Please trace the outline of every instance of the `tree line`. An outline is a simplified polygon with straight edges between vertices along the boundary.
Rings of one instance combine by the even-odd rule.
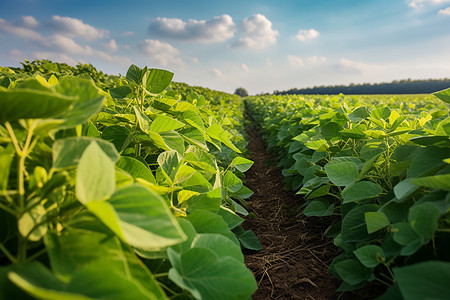
[[[298,89],[296,88],[285,91],[274,91],[274,94],[278,95],[291,94],[338,94],[342,93],[347,95],[352,94],[427,94],[442,90],[450,87],[450,78],[446,78],[442,79],[437,79],[415,80],[408,79],[404,80],[397,80],[387,83],[369,83],[345,85],[323,86],[317,86],[310,88],[306,88]]]

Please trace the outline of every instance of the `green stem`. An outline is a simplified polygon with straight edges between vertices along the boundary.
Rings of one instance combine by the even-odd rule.
[[[18,216],[17,215],[16,211],[15,211],[2,203],[0,203],[0,209],[2,209],[7,212],[14,216]]]
[[[18,155],[22,155],[22,150],[20,147],[16,137],[14,133],[14,131],[11,125],[7,120],[5,123],[5,127],[7,130],[9,134],[14,147],[16,152]]]
[[[18,260],[14,257],[2,243],[0,243],[0,249],[4,254],[12,263],[17,264]]]
[[[18,242],[18,262],[23,262],[26,260],[27,256],[27,239],[23,237],[20,236]]]
[[[47,252],[47,249],[45,248],[37,252],[27,258],[27,261],[31,261],[42,255]]]

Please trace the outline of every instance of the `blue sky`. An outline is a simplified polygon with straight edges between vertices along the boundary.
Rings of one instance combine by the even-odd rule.
[[[125,74],[129,64],[167,69],[175,73],[174,80],[230,92],[241,86],[247,89],[251,94],[322,85],[389,81],[408,78],[417,79],[450,77],[450,0],[320,0],[310,1],[296,0],[158,1],[4,0],[0,3],[0,66],[20,66],[19,62],[36,58],[64,62],[74,65],[78,62],[91,63],[98,69],[111,74]]]

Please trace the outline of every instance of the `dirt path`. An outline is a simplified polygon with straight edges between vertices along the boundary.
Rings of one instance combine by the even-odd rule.
[[[266,146],[254,129],[248,129],[250,158],[255,162],[253,166],[246,174],[246,185],[255,192],[249,200],[249,209],[259,217],[247,219],[244,224],[244,228],[253,230],[259,239],[264,249],[258,252],[246,253],[246,264],[252,270],[258,283],[259,288],[252,299],[335,299],[340,295],[335,292],[340,283],[327,272],[328,266],[337,254],[337,249],[333,244],[332,239],[323,238],[323,233],[328,226],[316,218],[307,218],[298,210],[303,198],[283,189],[281,170],[267,164],[272,159],[266,150]]]

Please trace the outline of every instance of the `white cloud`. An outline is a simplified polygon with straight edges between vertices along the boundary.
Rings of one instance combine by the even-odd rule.
[[[230,15],[224,14],[224,15],[215,17],[209,20],[197,20],[191,19],[186,22],[180,19],[174,18],[164,18],[158,17],[151,22],[148,29],[150,34],[162,37],[183,40],[189,40],[203,42],[223,42],[233,37],[236,30],[236,27]]]
[[[22,27],[22,25],[15,25],[5,20],[0,18],[0,32],[5,32],[16,36],[34,41],[38,41],[44,44],[46,43],[46,42],[43,36],[39,33],[33,30],[28,28]]]
[[[74,66],[77,64],[77,61],[70,57],[62,53],[55,52],[37,51],[39,52],[34,52],[33,54],[36,59],[43,59],[52,60],[50,61],[65,63]]]
[[[63,17],[55,15],[45,24],[50,28],[59,34],[62,34],[68,37],[75,38],[82,38],[88,41],[109,37],[109,31],[107,30],[94,28],[93,26],[86,24],[82,21],[78,19],[67,17]]]
[[[440,4],[449,3],[450,1],[450,0],[409,0],[407,5],[413,8],[420,8],[427,4]]]
[[[32,16],[22,16],[19,22],[17,22],[17,25],[22,27],[29,28],[34,28],[38,26],[39,24],[39,22]]]
[[[222,78],[222,79],[226,77],[223,74],[219,69],[215,68],[209,72],[212,75],[216,77]]]
[[[295,56],[291,55],[287,55],[287,59],[289,63],[290,64],[296,66],[303,66],[304,64],[304,62],[302,58]]]
[[[243,33],[243,37],[239,38],[233,45],[233,47],[254,48],[264,48],[268,46],[276,43],[277,37],[279,34],[278,30],[272,29],[272,24],[264,15],[258,14],[254,15],[243,20],[241,25]]]
[[[308,29],[306,30],[300,29],[296,35],[295,34],[295,38],[301,41],[306,41],[308,40],[317,38],[320,34],[317,30],[313,29]]]
[[[118,48],[116,41],[113,39],[112,39],[107,43],[102,43],[102,46],[108,50],[111,51],[116,51]]]
[[[338,61],[335,67],[339,72],[348,73],[356,73],[360,74],[365,72],[369,69],[368,65],[365,64],[360,62],[353,61],[343,58]]]
[[[249,72],[249,69],[247,65],[245,64],[241,64],[241,69],[245,72]]]
[[[450,7],[447,7],[447,8],[439,10],[438,14],[446,15],[450,15]]]
[[[178,57],[179,51],[174,47],[168,43],[163,42],[156,40],[147,39],[140,43],[138,47],[141,52],[149,58],[155,61],[163,66],[172,65],[177,65],[181,64],[181,59]]]
[[[308,57],[308,61],[314,64],[325,62],[326,62],[326,58],[325,57],[315,56],[310,56],[312,57]]]

